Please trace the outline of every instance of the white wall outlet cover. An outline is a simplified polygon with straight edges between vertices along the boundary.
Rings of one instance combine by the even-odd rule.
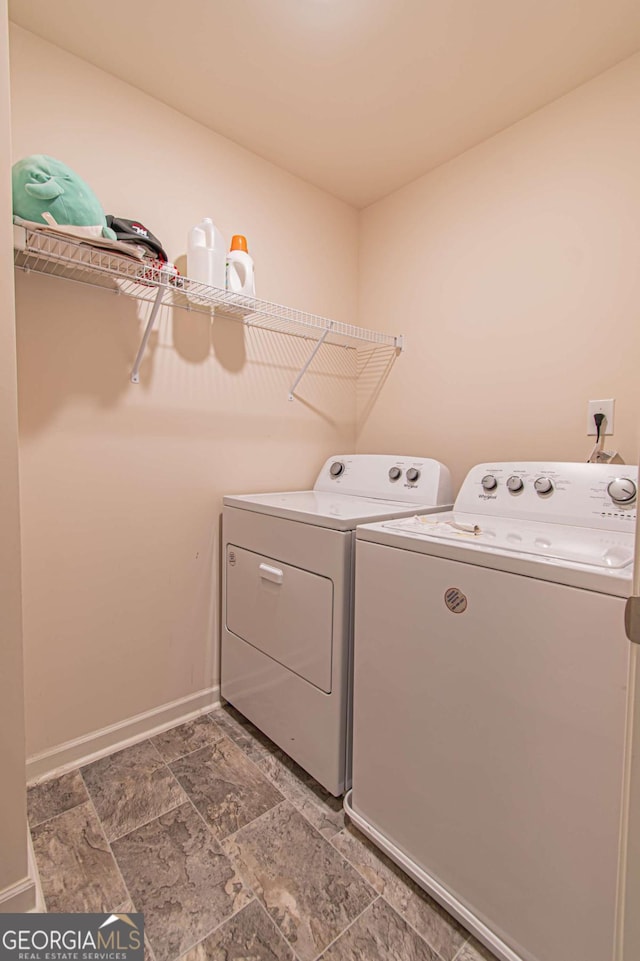
[[[591,400],[588,402],[587,427],[587,435],[597,436],[597,430],[594,419],[595,413],[603,413],[605,416],[601,431],[601,436],[614,434],[614,411],[615,399],[604,399],[602,400]]]

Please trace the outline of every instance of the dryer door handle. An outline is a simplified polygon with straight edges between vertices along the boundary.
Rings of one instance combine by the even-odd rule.
[[[264,563],[259,564],[260,577],[277,584],[282,584],[284,575],[283,570]]]

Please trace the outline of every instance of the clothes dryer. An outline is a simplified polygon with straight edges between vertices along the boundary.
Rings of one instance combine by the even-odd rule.
[[[334,795],[341,795],[350,782],[351,729],[350,716],[351,691],[354,529],[360,523],[439,510],[453,502],[448,468],[433,459],[379,455],[348,455],[331,457],[321,469],[313,490],[224,497],[223,517],[224,572],[223,579],[221,666],[221,694]]]
[[[353,788],[344,805],[353,822],[464,924],[502,961],[613,961],[627,727],[627,700],[631,647],[624,630],[625,598],[630,594],[636,509],[637,467],[564,463],[497,463],[477,466],[467,475],[452,512],[367,525],[357,529],[354,694]]]

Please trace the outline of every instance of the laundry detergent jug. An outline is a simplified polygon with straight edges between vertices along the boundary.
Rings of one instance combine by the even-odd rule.
[[[206,218],[190,230],[188,237],[187,256],[187,273],[189,279],[205,285],[224,289],[226,278],[226,245],[221,231],[215,226],[210,218]],[[195,302],[207,302],[207,297],[199,296],[196,289],[187,292],[188,299]]]
[[[231,247],[226,259],[226,285],[228,290],[251,297],[255,297],[255,284],[254,263],[248,252],[247,242],[245,236],[235,234],[232,238]]]

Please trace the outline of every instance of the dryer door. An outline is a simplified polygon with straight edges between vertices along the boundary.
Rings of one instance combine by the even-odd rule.
[[[333,584],[330,579],[233,545],[227,545],[226,603],[227,629],[326,693],[331,693]]]

